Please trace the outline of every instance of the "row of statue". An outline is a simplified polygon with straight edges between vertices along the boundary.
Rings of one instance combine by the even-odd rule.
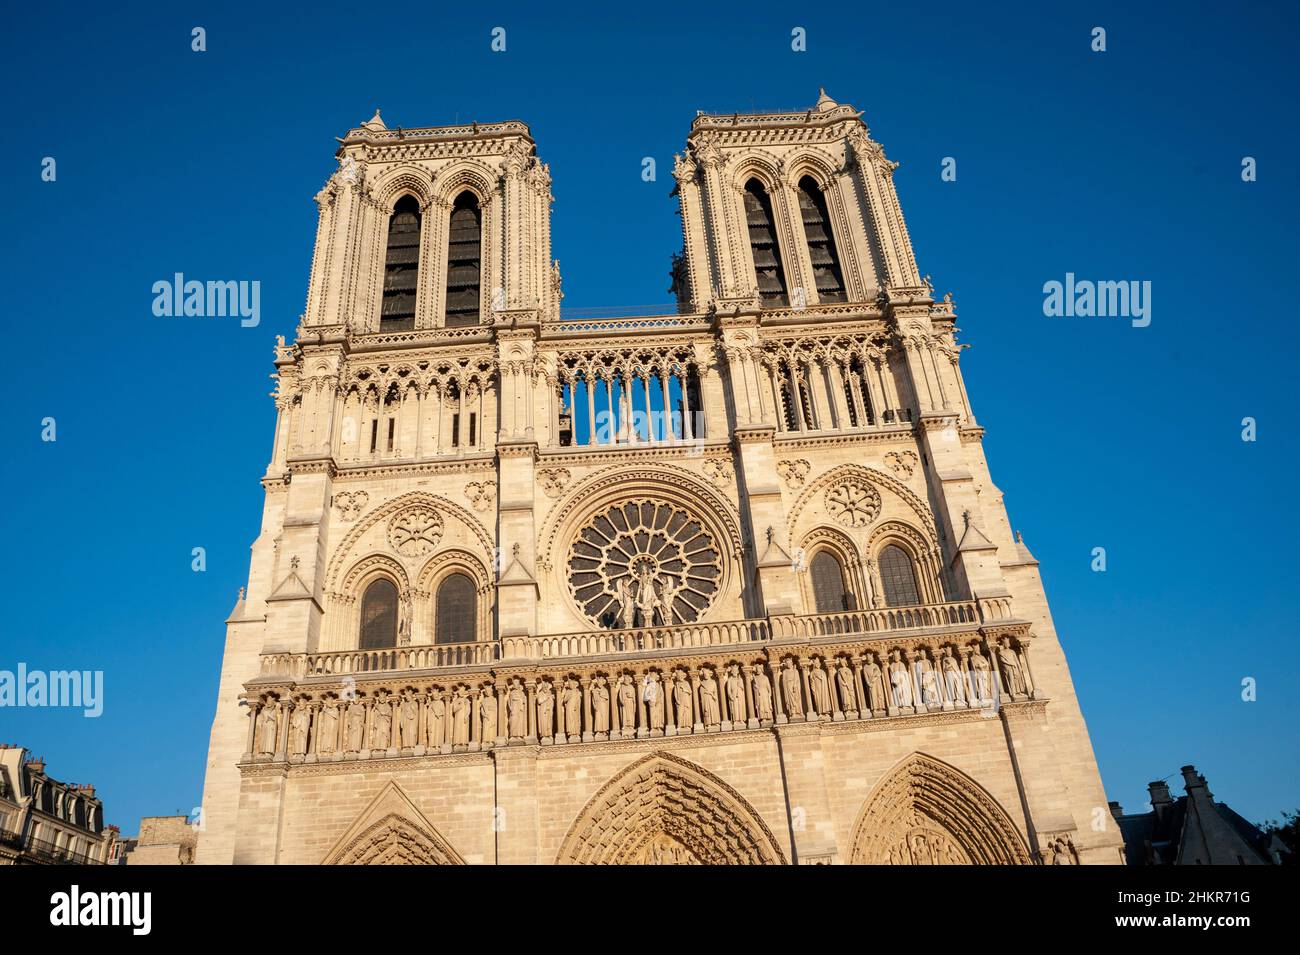
[[[501,685],[407,688],[395,693],[384,689],[365,694],[281,699],[272,693],[251,702],[249,755],[331,758],[370,752],[446,752],[480,750],[516,742],[563,743],[620,738],[675,735],[761,727],[794,721],[839,720],[904,715],[931,710],[990,706],[1000,699],[1021,700],[1032,695],[1022,651],[1005,638],[993,651],[997,670],[976,646],[892,650],[883,660],[873,653],[832,659],[784,657],[771,676],[765,661],[662,671],[528,679],[513,677]]]

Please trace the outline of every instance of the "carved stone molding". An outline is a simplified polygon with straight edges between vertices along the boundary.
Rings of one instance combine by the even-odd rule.
[[[496,484],[490,480],[482,482],[471,482],[466,485],[465,494],[475,510],[481,512],[489,510],[496,501]]]
[[[810,462],[805,459],[780,460],[777,464],[777,471],[779,475],[792,490],[802,487],[810,470]]]
[[[902,479],[907,479],[911,477],[916,466],[919,462],[916,454],[910,451],[891,451],[886,454],[884,459],[887,466]]]
[[[544,468],[538,471],[537,475],[540,480],[543,491],[549,498],[556,499],[561,496],[571,479],[571,472],[566,468],[557,467],[553,468]]]
[[[410,557],[424,556],[432,551],[441,540],[444,530],[443,520],[436,510],[429,507],[417,505],[403,510],[393,517],[388,526],[388,539],[395,551],[403,556]]]
[[[368,501],[368,495],[364,490],[354,492],[341,492],[335,495],[334,503],[344,521],[354,521],[360,517]]]
[[[833,485],[826,491],[825,500],[827,511],[831,517],[844,526],[858,528],[867,526],[879,515],[881,508],[881,498],[878,490],[868,482],[856,479],[849,479]]]

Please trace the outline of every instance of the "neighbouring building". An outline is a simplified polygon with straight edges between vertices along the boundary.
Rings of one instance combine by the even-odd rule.
[[[63,783],[48,776],[43,758],[31,757],[24,747],[0,743],[0,864],[116,864],[120,857],[121,841],[117,827],[104,825],[102,802],[96,796],[94,786]]]
[[[915,261],[888,160],[856,110],[822,95],[807,111],[696,116],[674,170],[683,248],[673,259],[671,314],[561,317],[561,279],[550,244],[551,175],[521,121],[390,130],[378,114],[340,140],[337,168],[316,198],[319,221],[304,313],[293,340],[275,348],[277,423],[247,583],[231,614],[207,764],[199,863],[1119,863],[1122,857],[1083,717],[1032,554],[1012,531],[962,378],[952,296],[937,298]]]
[[[1216,802],[1204,777],[1192,765],[1181,767],[1186,795],[1175,798],[1171,795],[1168,784],[1161,779],[1148,784],[1151,811],[1125,815],[1119,802],[1110,802],[1110,808],[1123,836],[1125,860],[1130,865],[1241,865],[1280,864],[1287,847],[1274,835],[1269,835],[1221,802]]]
[[[184,865],[193,863],[198,833],[185,814],[171,816],[145,817],[141,819],[139,834],[124,855],[126,865]]]

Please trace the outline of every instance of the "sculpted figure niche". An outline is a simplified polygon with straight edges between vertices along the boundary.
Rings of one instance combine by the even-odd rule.
[[[555,736],[554,728],[555,698],[550,682],[544,680],[538,684],[537,693],[537,731],[540,738],[545,741],[549,740]]]
[[[687,675],[679,669],[674,675],[673,701],[676,714],[676,724],[679,729],[684,729],[692,726],[694,717],[693,698],[693,691]]]
[[[759,664],[754,667],[752,685],[756,718],[762,723],[771,723],[773,719],[773,699],[771,682],[763,666]]]
[[[582,693],[580,683],[575,679],[570,679],[566,681],[562,699],[564,718],[564,729],[568,739],[572,741],[580,736],[582,728],[581,716],[582,708]]]
[[[523,740],[527,735],[527,697],[521,678],[514,678],[511,683],[506,702],[509,730],[509,736],[511,740]]]
[[[497,735],[497,718],[498,700],[490,683],[484,687],[479,699],[478,704],[480,723],[480,741],[485,748],[494,741]]]

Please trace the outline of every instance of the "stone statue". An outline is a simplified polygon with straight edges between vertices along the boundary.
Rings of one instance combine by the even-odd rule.
[[[609,707],[609,694],[604,677],[596,677],[593,681],[590,693],[592,710],[592,724],[594,732],[601,733],[607,733],[609,729],[610,712]]]
[[[941,705],[942,701],[939,689],[932,666],[928,657],[924,652],[919,652],[915,664],[921,688],[922,701],[927,706],[936,706]]]
[[[348,707],[346,721],[346,751],[351,752],[358,752],[363,748],[366,717],[364,705],[358,700],[353,700]]]
[[[308,740],[310,725],[310,713],[309,704],[305,701],[300,701],[294,708],[290,723],[290,754],[295,755],[305,755],[307,751]]]
[[[324,702],[317,720],[315,748],[318,755],[328,755],[333,753],[337,742],[339,714],[337,702],[334,698],[328,698]]]
[[[782,662],[782,670],[780,674],[780,683],[783,703],[788,717],[793,718],[803,715],[803,709],[800,673],[796,667],[794,659],[788,658]]]
[[[635,599],[632,588],[630,577],[620,577],[615,583],[615,594],[619,607],[619,625],[623,628],[630,628],[634,626],[635,606]]]
[[[497,738],[498,702],[492,685],[489,684],[482,689],[478,701],[478,706],[480,730],[480,743],[485,747]]]
[[[773,703],[771,682],[762,664],[755,664],[752,681],[753,700],[756,717],[761,721],[771,722],[773,718]]]
[[[965,703],[965,691],[964,682],[957,662],[952,653],[951,648],[945,648],[940,665],[949,698],[956,703]]]
[[[833,709],[830,702],[830,689],[827,674],[820,658],[814,657],[811,666],[808,677],[812,708],[816,716],[828,718]]]
[[[841,657],[838,661],[835,672],[837,688],[841,710],[848,712],[856,711],[858,707],[855,686],[854,674],[845,658]]]
[[[981,653],[975,652],[971,658],[973,688],[978,702],[982,703],[992,700],[992,683],[989,663]]]
[[[886,697],[882,670],[873,657],[869,657],[866,661],[863,672],[868,708],[874,711],[883,711],[886,707]]]
[[[744,680],[740,673],[740,666],[732,663],[728,668],[728,674],[725,681],[725,687],[729,718],[733,724],[743,724],[746,719],[746,709]]]
[[[465,687],[461,686],[455,689],[451,704],[452,745],[467,745],[469,741],[470,729],[470,705]]]
[[[565,733],[571,736],[580,734],[582,730],[581,718],[582,696],[580,685],[577,680],[570,679],[566,682],[563,697]]]
[[[914,699],[911,675],[906,664],[902,659],[901,651],[895,649],[890,656],[891,662],[889,666],[891,686],[892,684],[894,705],[899,709],[912,707]]]
[[[707,727],[714,726],[720,724],[718,686],[711,671],[707,669],[701,669],[699,690],[700,698],[701,722]]]
[[[272,700],[263,704],[257,718],[258,727],[256,735],[257,743],[257,751],[258,755],[271,756],[275,754],[278,740],[278,718],[277,713],[278,703]]]
[[[659,602],[659,598],[656,592],[654,579],[649,566],[643,563],[640,575],[636,596],[636,607],[642,627],[654,627],[654,612]]]
[[[441,746],[445,741],[446,704],[441,690],[434,690],[429,699],[427,721],[427,746],[432,747]]]
[[[372,708],[373,712],[371,743],[371,749],[388,749],[391,745],[392,736],[391,732],[392,722],[391,706],[386,695],[379,695]]]
[[[675,601],[677,586],[671,575],[665,575],[659,583],[657,608],[660,615],[662,626],[672,626],[676,621]]]
[[[1004,637],[997,652],[1002,671],[1004,688],[1013,699],[1027,695],[1027,686],[1017,653],[1010,643],[1009,638]]]
[[[617,694],[617,701],[620,719],[620,728],[624,735],[634,735],[636,724],[637,692],[631,676],[624,673],[619,679]]]
[[[693,723],[693,692],[688,678],[681,670],[675,674],[673,696],[676,715],[676,726],[681,727],[690,727]]]
[[[400,710],[399,734],[401,748],[412,748],[419,745],[419,704],[414,692],[407,690],[403,694]]]
[[[506,704],[509,734],[509,739],[524,739],[527,735],[527,695],[521,679],[516,677],[512,680],[507,695]]]
[[[399,646],[405,646],[410,644],[411,632],[410,615],[407,601],[403,599],[399,601],[398,608],[398,615],[399,617],[397,642]]]
[[[657,672],[651,671],[644,676],[642,684],[642,698],[646,703],[649,716],[649,728],[653,731],[663,731],[665,720],[664,708],[665,704],[664,694]]]
[[[550,683],[543,681],[538,684],[537,693],[537,727],[539,736],[543,738],[552,738],[555,734],[554,726],[555,704],[555,697]]]

